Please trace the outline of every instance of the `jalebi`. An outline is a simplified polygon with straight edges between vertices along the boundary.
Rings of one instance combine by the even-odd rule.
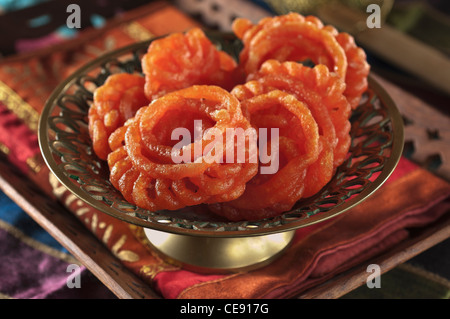
[[[244,47],[240,54],[240,62],[245,72],[249,76],[258,71],[263,62],[270,59],[275,59],[279,61],[291,61],[300,62],[309,60],[316,64],[326,65],[330,71],[334,72],[344,79],[348,87],[345,94],[353,110],[357,107],[363,93],[367,88],[367,78],[370,68],[363,50],[356,45],[353,37],[346,33],[339,33],[333,26],[325,25],[316,17],[312,16],[304,17],[296,12],[281,16],[264,18],[254,25],[247,19],[236,19],[233,23],[233,32],[243,41]]]
[[[111,174],[110,179],[112,184],[119,189],[127,200],[145,209],[178,209],[186,206],[209,202],[218,202],[235,199],[243,193],[247,182],[257,173],[258,161],[250,162],[250,144],[246,143],[245,156],[242,163],[226,162],[226,154],[231,148],[237,154],[235,141],[228,141],[226,137],[227,129],[251,129],[249,122],[243,115],[239,101],[228,92],[216,86],[199,85],[169,93],[159,98],[149,105],[140,109],[134,118],[127,121],[123,129],[119,129],[111,135],[109,142],[114,151],[108,158]],[[185,129],[189,134],[189,141],[181,147],[174,146],[172,132],[178,128]],[[199,131],[200,139],[192,140],[196,128],[192,127],[192,121],[203,121]],[[163,132],[158,129],[160,122],[169,124],[167,116],[171,117],[170,126]],[[176,161],[173,156],[183,156],[183,162]],[[200,154],[196,154],[196,150],[200,150]]]
[[[165,37],[152,41],[147,51],[142,60],[142,66],[146,79],[145,90],[148,98],[152,100],[170,92],[194,85],[216,85],[228,89],[233,87],[238,75],[237,70],[237,63],[225,52],[217,49],[200,28],[194,28],[184,33],[175,33]]]
[[[318,65],[312,68],[304,66],[302,64],[294,62],[285,62],[281,63],[275,60],[267,60],[261,67],[259,71],[251,77],[262,84],[265,90],[278,89],[293,94],[301,101],[306,103],[318,124],[325,144],[330,146],[333,151],[333,162],[334,168],[342,164],[348,152],[350,144],[350,137],[349,133],[351,125],[349,119],[351,109],[344,92],[346,86],[342,80],[331,72],[323,65]],[[326,147],[323,152],[327,152]]]
[[[270,137],[264,142],[259,131],[259,145],[260,153],[263,148],[273,156],[267,165],[273,165],[273,161],[277,161],[277,170],[268,174],[262,174],[261,169],[255,177],[249,181],[243,195],[236,199],[225,203],[210,204],[210,208],[217,214],[224,216],[230,220],[251,220],[272,217],[291,208],[302,196],[305,188],[304,181],[309,166],[317,160],[320,152],[319,139],[319,130],[316,122],[307,106],[292,95],[279,90],[272,91],[246,99],[241,102],[250,115],[252,125],[260,129],[261,123],[267,130],[278,129],[280,134],[276,140]]]
[[[94,93],[93,104],[90,108],[88,116],[89,122],[89,132],[92,140],[94,152],[101,159],[106,160],[108,155],[111,151],[108,145],[108,138],[115,130],[123,125],[125,121],[135,115],[136,111],[143,106],[147,105],[149,102],[144,93],[145,78],[137,74],[121,73],[109,76],[103,85],[96,89]]]

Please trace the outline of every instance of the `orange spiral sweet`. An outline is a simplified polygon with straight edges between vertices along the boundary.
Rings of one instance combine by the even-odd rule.
[[[370,71],[370,65],[367,63],[365,51],[356,45],[353,37],[347,33],[342,32],[337,35],[336,38],[339,43],[343,48],[346,54],[348,62],[348,67],[345,81],[347,85],[344,93],[348,100],[352,109],[356,109],[360,102],[362,94],[368,89],[368,82],[367,78]]]
[[[159,98],[149,105],[140,109],[134,118],[127,121],[123,129],[119,129],[110,136],[109,144],[114,150],[107,159],[111,172],[110,181],[124,196],[129,201],[141,207],[152,210],[166,209],[171,210],[202,203],[232,200],[238,197],[244,192],[246,184],[257,172],[258,163],[249,161],[249,147],[245,151],[246,155],[242,163],[226,162],[226,151],[237,146],[226,139],[226,129],[233,128],[246,130],[252,128],[241,110],[240,102],[228,92],[216,86],[199,85],[169,93]],[[193,134],[192,120],[202,121],[205,125],[201,130],[201,139],[191,140],[181,148],[176,149],[170,134],[177,128],[182,128]],[[206,152],[215,140],[206,132],[214,132],[214,137],[221,136],[216,144],[224,153]],[[170,118],[170,128],[162,132],[159,128],[161,123],[167,125],[167,114]],[[173,161],[173,155],[186,155],[183,162]],[[195,153],[196,149],[202,150],[200,154]],[[218,159],[213,158],[218,153]]]
[[[243,41],[244,47],[240,54],[240,59],[242,66],[248,77],[258,70],[262,63],[270,59],[275,59],[281,62],[286,61],[300,62],[310,60],[315,64],[322,64],[327,66],[329,70],[339,75],[347,84],[345,95],[349,101],[352,109],[357,107],[363,93],[367,88],[367,78],[370,68],[363,50],[356,45],[352,36],[343,32],[339,33],[334,27],[323,24],[317,17],[311,16],[305,17],[297,13],[289,13],[291,14],[261,19],[258,24],[254,25],[247,19],[236,19],[233,24],[233,32]]]
[[[347,69],[347,60],[344,51],[335,38],[331,33],[317,25],[310,22],[299,14],[291,13],[291,14],[270,18],[262,19],[257,25],[251,26],[243,33],[239,27],[240,23],[238,18],[234,23],[234,28],[239,30],[234,32],[243,40],[244,47],[240,54],[240,63],[242,64],[247,75],[250,75],[258,70],[263,62],[270,59],[275,59],[281,61],[302,61],[310,58],[315,64],[325,64],[342,77],[345,77]]]
[[[262,174],[260,170],[257,175],[248,182],[245,191],[239,198],[228,202],[211,204],[209,208],[217,214],[224,216],[230,220],[252,220],[272,217],[291,208],[302,196],[305,188],[304,181],[309,165],[315,162],[319,155],[319,133],[317,124],[307,106],[292,95],[278,90],[273,90],[267,93],[257,95],[241,101],[244,108],[249,112],[251,124],[257,127],[262,124],[268,129],[275,128],[279,130],[279,137],[277,141],[269,137],[266,144],[259,138],[259,148],[271,149],[272,144],[276,142],[278,169],[270,174]],[[273,117],[273,113],[285,119],[283,121]],[[270,166],[275,158],[272,157]]]
[[[350,137],[349,133],[351,125],[349,119],[351,108],[345,96],[345,90],[346,86],[340,78],[332,73],[323,65],[318,65],[312,68],[306,67],[299,63],[291,62],[285,62],[281,63],[275,60],[268,60],[263,64],[258,72],[251,77],[262,84],[266,91],[272,89],[279,89],[294,95],[300,100],[306,103],[310,109],[321,130],[321,134],[324,138],[324,142],[332,147],[333,151],[333,162],[334,168],[342,164],[348,152],[350,144]]]
[[[152,100],[170,92],[194,85],[215,85],[230,89],[233,85],[236,78],[237,63],[226,53],[217,49],[200,28],[194,28],[184,33],[175,33],[165,37],[152,41],[147,51],[142,60],[142,67],[146,78],[145,91],[148,98]]]
[[[297,102],[301,102],[309,111],[318,128],[318,155],[301,170],[301,174],[292,174],[293,178],[289,181],[286,175],[280,174],[270,178],[259,175],[249,182],[245,193],[239,198],[229,203],[223,203],[211,205],[212,210],[229,218],[243,219],[269,217],[277,212],[289,210],[300,198],[312,196],[330,181],[336,169],[344,160],[350,146],[349,123],[350,106],[344,94],[345,86],[341,78],[333,74],[323,65],[318,65],[313,68],[307,67],[295,62],[285,62],[281,63],[275,60],[269,60],[264,62],[259,71],[252,76],[253,80],[237,86],[230,92],[240,100],[244,108],[249,114],[251,124],[256,127],[277,127],[280,131],[280,158],[289,159],[293,161],[298,152],[292,152],[293,141],[300,137],[293,134],[302,130],[297,126],[293,125],[293,114],[282,113],[279,109],[273,107],[257,111],[255,106],[248,101],[256,101],[264,105],[261,99],[268,94],[274,94],[281,91],[292,96]],[[289,195],[287,189],[291,182],[295,187]],[[278,189],[277,185],[281,186],[284,178],[285,184],[284,189]],[[273,201],[274,195],[270,191],[277,193],[277,199]],[[303,167],[297,163],[298,167]],[[265,182],[261,183],[262,178]]]
[[[111,151],[108,145],[108,138],[115,130],[123,125],[125,121],[135,115],[136,111],[143,106],[148,104],[149,102],[144,93],[144,88],[145,80],[142,76],[135,74],[121,73],[109,76],[103,85],[96,89],[94,93],[93,104],[90,108],[88,113],[89,131],[92,140],[94,152],[101,159],[106,160],[108,155]]]

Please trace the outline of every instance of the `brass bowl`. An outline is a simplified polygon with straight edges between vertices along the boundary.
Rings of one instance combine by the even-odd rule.
[[[200,207],[190,207],[177,211],[148,211],[127,202],[108,180],[109,170],[106,162],[99,160],[93,152],[88,131],[87,112],[92,102],[94,90],[103,83],[110,74],[121,72],[141,73],[141,57],[147,50],[150,40],[125,47],[100,57],[79,69],[56,88],[48,100],[41,115],[39,126],[39,141],[42,153],[49,168],[62,184],[78,197],[96,209],[124,221],[143,227],[151,244],[166,255],[185,263],[207,269],[237,269],[267,262],[287,247],[296,229],[326,220],[345,212],[366,199],[384,183],[396,167],[403,151],[403,121],[393,101],[385,91],[373,78],[369,76],[369,87],[360,105],[351,116],[351,133],[352,141],[348,158],[338,169],[331,181],[313,197],[299,201],[291,210],[273,218],[254,221],[230,222],[211,214],[205,214]],[[212,255],[229,254],[230,245],[242,247],[244,241],[251,247],[255,247],[255,240],[260,247],[267,247],[257,257],[227,256],[226,261],[213,257],[205,258],[194,253],[202,243],[208,242]],[[242,45],[231,33],[206,33],[217,46],[237,59]],[[192,250],[185,249],[184,245],[196,248]],[[200,259],[209,259],[209,261],[197,261]],[[186,251],[192,251],[184,257]]]

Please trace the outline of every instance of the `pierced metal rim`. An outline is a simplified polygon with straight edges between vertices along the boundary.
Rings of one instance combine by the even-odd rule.
[[[226,222],[221,224],[232,226],[242,225],[241,230],[200,230],[171,226],[163,223],[140,220],[125,214],[119,214],[115,211],[85,193],[59,169],[57,164],[54,160],[50,147],[50,143],[48,134],[49,126],[47,120],[51,113],[58,97],[64,91],[82,74],[94,67],[98,66],[114,57],[139,49],[149,44],[153,40],[149,40],[124,47],[106,54],[88,63],[70,76],[55,89],[47,101],[40,118],[38,130],[39,145],[45,161],[51,171],[63,185],[79,198],[94,208],[102,212],[129,223],[144,227],[171,233],[207,237],[237,237],[267,235],[272,233],[288,231],[311,225],[331,218],[341,214],[361,203],[381,187],[393,172],[401,157],[404,143],[403,120],[393,100],[376,80],[369,75],[369,85],[385,104],[392,127],[392,139],[391,154],[387,159],[382,170],[375,180],[361,192],[338,206],[326,212],[322,212],[301,220],[265,228],[252,228],[250,224],[260,222]]]

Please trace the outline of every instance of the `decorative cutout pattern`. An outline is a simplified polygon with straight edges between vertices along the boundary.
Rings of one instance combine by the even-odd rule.
[[[421,106],[420,115],[418,114],[418,110],[414,110],[414,105],[408,104],[404,104],[402,108],[402,112],[407,119],[405,123],[405,139],[406,143],[405,148],[410,150],[409,156],[415,161],[419,163],[431,171],[449,180],[450,180],[450,118],[431,108]]]
[[[231,31],[231,24],[236,17],[243,17],[250,18],[255,23],[261,19],[269,15],[270,13],[262,8],[248,1],[236,0],[175,0],[175,5],[182,10],[193,16],[211,28],[226,32]]]

